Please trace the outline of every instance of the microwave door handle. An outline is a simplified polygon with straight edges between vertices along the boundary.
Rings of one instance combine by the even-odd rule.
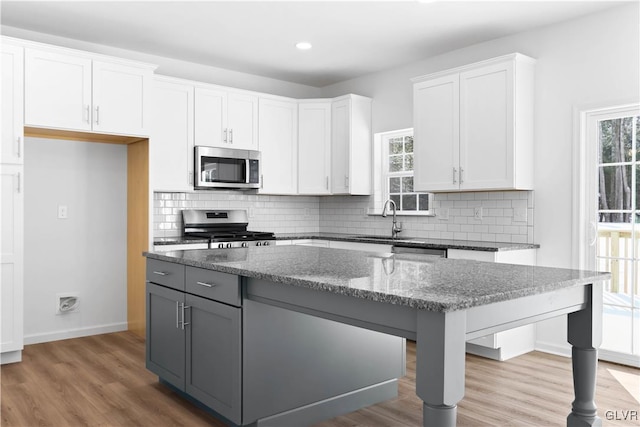
[[[250,159],[245,159],[245,183],[250,183]]]

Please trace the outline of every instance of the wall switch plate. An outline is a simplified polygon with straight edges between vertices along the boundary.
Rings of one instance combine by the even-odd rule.
[[[514,208],[514,212],[513,219],[514,222],[527,222],[527,208]]]
[[[59,205],[58,208],[58,219],[67,219],[68,217],[68,207],[65,205]]]
[[[475,207],[474,210],[474,219],[478,220],[482,220],[483,216],[483,208],[481,207]]]

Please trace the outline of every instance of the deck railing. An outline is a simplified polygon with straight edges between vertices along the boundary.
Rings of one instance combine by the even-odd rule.
[[[600,223],[598,229],[598,251],[599,263],[598,268],[611,272],[612,277],[606,286],[605,290],[614,293],[622,293],[630,295],[635,285],[635,295],[640,295],[640,271],[636,271],[635,279],[633,273],[633,263],[638,263],[634,260],[640,259],[640,223],[635,231],[631,231],[631,224],[628,225],[628,229],[622,228],[628,224],[610,224],[612,228],[606,227],[610,225]],[[633,235],[635,232],[635,240]]]

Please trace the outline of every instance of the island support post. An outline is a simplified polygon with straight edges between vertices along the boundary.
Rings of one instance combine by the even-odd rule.
[[[595,394],[597,370],[597,349],[601,343],[602,337],[602,282],[591,285],[587,286],[588,292],[588,303],[585,309],[568,314],[568,341],[572,346],[572,362],[575,399],[572,404],[572,411],[567,418],[567,427],[602,426],[602,420],[597,415],[597,410],[595,402]]]

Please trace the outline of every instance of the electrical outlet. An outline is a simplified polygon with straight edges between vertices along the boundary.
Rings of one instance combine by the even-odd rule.
[[[437,210],[437,214],[436,214],[439,220],[449,220],[449,209],[447,208],[439,208],[441,209]]]
[[[474,210],[474,219],[478,220],[482,220],[483,216],[483,211],[482,207],[475,207]]]
[[[527,208],[514,208],[514,212],[513,219],[514,222],[527,222]]]
[[[67,219],[68,217],[68,207],[65,205],[58,205],[58,219]]]

